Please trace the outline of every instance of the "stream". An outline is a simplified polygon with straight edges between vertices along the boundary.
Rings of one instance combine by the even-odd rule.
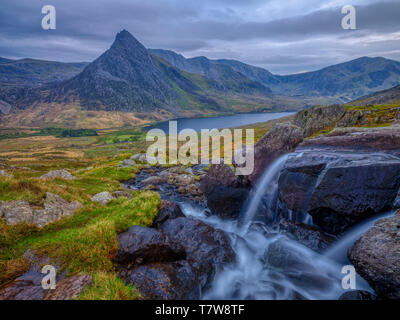
[[[347,251],[360,236],[370,228],[376,220],[392,215],[394,212],[380,214],[354,227],[321,253],[315,252],[298,242],[291,239],[273,227],[273,222],[278,218],[274,212],[277,199],[278,181],[279,175],[289,156],[296,156],[296,154],[290,154],[279,158],[267,168],[257,184],[250,193],[238,220],[223,220],[215,215],[211,215],[204,203],[197,203],[185,197],[170,197],[175,192],[160,192],[162,198],[176,201],[186,216],[198,219],[216,228],[224,231],[228,234],[237,257],[236,262],[218,271],[211,285],[202,294],[202,299],[214,299],[229,300],[240,299],[285,300],[291,299],[324,300],[337,299],[347,291],[342,288],[342,280],[345,275],[341,272],[344,265],[350,264],[347,259]],[[268,216],[267,223],[256,220],[256,214],[261,203],[266,210]],[[357,290],[365,290],[373,292],[367,283],[357,275],[356,282]],[[302,217],[292,217],[297,221],[312,225],[312,217],[306,214]]]

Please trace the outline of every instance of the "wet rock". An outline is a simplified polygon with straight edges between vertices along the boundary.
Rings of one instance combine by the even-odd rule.
[[[143,264],[175,261],[185,259],[185,251],[183,246],[172,240],[167,236],[161,232],[154,229],[138,226],[133,226],[127,231],[118,236],[119,249],[115,257],[116,262],[123,265],[129,266],[129,268]]]
[[[304,137],[308,137],[322,130],[336,125],[337,121],[338,121],[342,118],[346,111],[345,107],[342,105],[331,105],[329,106],[314,106],[307,110],[301,111],[296,114],[294,122],[295,125],[302,128],[304,131]]]
[[[13,175],[8,173],[6,170],[0,170],[0,176],[9,177],[7,178],[11,178],[15,177]]]
[[[235,260],[235,256],[228,237],[223,231],[215,229],[198,220],[181,217],[173,220],[167,220],[161,227],[161,231],[167,235],[170,239],[179,243],[184,246],[186,253],[186,259],[196,271],[199,281],[200,286],[203,287],[207,285],[215,275],[216,271],[220,269],[222,266]]]
[[[105,205],[114,198],[112,196],[109,192],[105,191],[107,192],[102,192],[95,195],[90,199],[94,202],[97,202],[103,205]]]
[[[281,238],[270,244],[265,253],[265,261],[267,266],[275,271],[280,272],[291,278],[293,282],[300,286],[305,286],[318,288],[320,290],[324,288],[329,289],[331,284],[330,279],[323,275],[320,270],[313,266],[312,261],[312,257],[307,256],[304,250],[299,250],[298,244],[294,244],[288,240]]]
[[[374,226],[361,237],[348,252],[349,259],[356,269],[356,270],[369,284],[374,290],[379,298],[392,299],[400,299],[400,215],[398,212],[394,217],[382,219],[377,221]]]
[[[281,220],[278,226],[280,232],[285,233],[287,236],[309,248],[317,252],[320,252],[324,250],[338,238],[320,231],[318,228],[305,224],[284,219],[285,220]]]
[[[180,208],[176,203],[169,201],[162,201],[161,206],[161,208],[154,220],[152,226],[158,229],[163,223],[169,219],[175,219],[179,217],[185,217],[185,216]]]
[[[199,187],[206,197],[209,209],[215,214],[223,218],[237,218],[240,212],[241,208],[247,197],[249,190],[248,186],[245,183],[239,176],[236,176],[232,169],[227,164],[222,164],[218,165],[212,165],[207,174],[202,180]]]
[[[155,186],[166,182],[166,180],[162,177],[156,176],[152,176],[146,179],[141,182],[144,186],[148,186],[151,185]]]
[[[339,234],[363,219],[391,208],[395,199],[400,186],[400,159],[387,154],[359,153],[342,153],[338,151],[321,153],[321,151],[305,151],[289,159],[286,164],[280,176],[278,185],[280,201],[289,209],[295,212],[306,212],[312,215],[314,223],[327,232],[333,234]]]
[[[135,165],[136,165],[136,161],[132,159],[128,159],[121,161],[119,164],[120,167],[125,168],[129,168]]]
[[[303,139],[303,131],[299,127],[288,124],[277,124],[265,135],[256,143],[254,150],[254,171],[248,178],[253,186],[267,167],[273,163],[276,159],[285,154],[292,152]]]
[[[6,223],[9,225],[13,225],[23,223],[31,224],[33,219],[33,212],[28,202],[19,200],[21,201],[9,201],[0,203],[0,217],[5,219]]]
[[[72,180],[76,178],[70,174],[67,170],[63,169],[59,170],[56,170],[50,171],[47,173],[41,176],[40,179],[45,179],[43,180],[49,179],[53,179],[58,178],[68,180]]]
[[[354,291],[346,292],[339,297],[339,300],[363,300],[367,301],[376,300],[376,296],[375,296],[371,293],[367,291],[356,290]]]
[[[114,198],[124,197],[128,199],[133,199],[133,196],[131,192],[122,190],[118,190],[118,191],[113,192],[112,197],[113,195],[113,199]]]
[[[197,275],[192,266],[186,261],[175,261],[177,262],[144,265],[132,270],[126,270],[121,273],[122,278],[127,282],[136,286],[139,290],[141,294],[145,299],[158,300],[187,300],[200,299],[200,287],[198,282]]]

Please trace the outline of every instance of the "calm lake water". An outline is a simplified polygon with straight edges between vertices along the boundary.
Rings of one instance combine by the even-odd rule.
[[[252,124],[257,123],[264,122],[280,118],[294,114],[293,112],[282,112],[280,113],[247,113],[228,116],[224,116],[204,118],[188,118],[176,119],[178,128],[178,132],[184,129],[192,129],[198,132],[202,129],[209,129],[234,128]],[[165,121],[152,126],[146,127],[145,130],[149,130],[154,128],[161,129],[168,134],[169,130],[169,121]]]

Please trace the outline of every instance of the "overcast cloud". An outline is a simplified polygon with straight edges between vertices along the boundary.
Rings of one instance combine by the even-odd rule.
[[[35,0],[2,0],[0,14],[0,57],[21,58],[28,57],[61,61],[92,61],[109,47],[118,31],[126,29],[147,47],[170,49],[189,57],[202,55],[212,58],[223,58],[238,59],[244,62],[263,67],[274,73],[285,74],[312,70],[364,56],[382,56],[400,61],[400,1],[357,0],[173,0]],[[355,5],[357,12],[357,30],[342,30],[341,25],[341,7],[347,4]],[[55,5],[57,13],[57,29],[46,31],[41,28],[41,7],[47,4]]]

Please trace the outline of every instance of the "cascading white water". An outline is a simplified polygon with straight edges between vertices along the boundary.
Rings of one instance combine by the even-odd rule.
[[[231,238],[231,244],[237,256],[237,260],[234,264],[227,266],[217,274],[210,289],[203,294],[203,299],[251,299],[274,300],[303,299],[337,299],[344,291],[341,286],[342,275],[341,270],[342,266],[334,261],[315,252],[283,235],[268,229],[264,224],[253,224],[244,232],[242,227],[235,221],[222,220],[215,216],[207,216],[202,208],[186,203],[181,203],[181,207],[185,215],[199,219],[212,226],[228,233]],[[357,280],[359,290],[368,289],[362,279]]]
[[[396,211],[392,211],[377,215],[367,220],[362,222],[347,232],[335,243],[328,249],[324,253],[325,256],[334,260],[341,263],[348,263],[347,253],[347,249],[351,247],[360,237],[374,225],[377,220],[384,218],[390,217],[394,215]]]
[[[243,208],[241,215],[243,219],[244,224],[247,225],[253,220],[261,203],[261,199],[267,194],[267,210],[271,209],[271,203],[276,193],[279,174],[289,156],[290,155],[285,155],[280,157],[276,160],[267,168],[263,174],[259,179],[254,189],[251,193],[249,198],[246,202]]]
[[[322,254],[317,253],[260,222],[253,222],[262,201],[266,206],[266,210],[273,210],[276,198],[279,175],[288,157],[302,154],[292,154],[280,157],[265,171],[246,203],[242,212],[242,221],[223,220],[215,216],[206,215],[204,208],[198,207],[191,203],[179,203],[185,215],[199,219],[216,228],[224,231],[231,237],[231,244],[237,256],[237,261],[218,272],[211,286],[202,296],[206,299],[263,299],[268,300],[275,299],[279,300],[292,299],[338,299],[345,291],[342,287],[342,266],[349,264],[346,257],[347,249],[366,231],[370,228],[377,219],[389,216],[394,213],[379,215],[355,227],[347,233],[327,251]],[[357,276],[357,290],[372,290],[361,277]]]

